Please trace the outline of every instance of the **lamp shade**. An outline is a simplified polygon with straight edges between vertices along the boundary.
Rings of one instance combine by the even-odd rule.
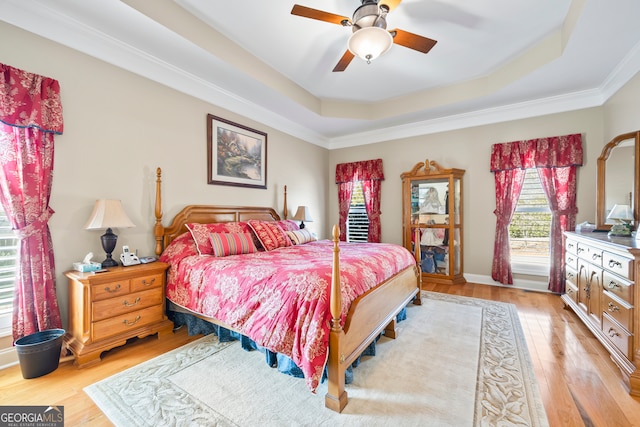
[[[308,207],[304,206],[299,206],[293,218],[292,217],[293,220],[302,221],[313,222],[313,220],[311,216],[310,215],[310,211]]]
[[[368,63],[375,59],[389,50],[393,43],[393,38],[387,30],[379,27],[365,27],[354,32],[350,37],[348,43],[348,48],[350,52],[364,60]]]
[[[93,210],[84,228],[88,230],[96,229],[119,228],[130,228],[135,226],[125,212],[120,200],[101,199],[96,201]]]
[[[631,210],[630,206],[625,204],[615,204],[608,215],[607,219],[617,220],[630,221],[634,219]]]

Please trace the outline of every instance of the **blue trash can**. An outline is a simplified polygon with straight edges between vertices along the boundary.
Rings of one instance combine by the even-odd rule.
[[[47,374],[56,370],[59,364],[63,337],[65,333],[65,329],[49,329],[25,336],[15,341],[15,345],[23,377],[27,379],[39,377]]]

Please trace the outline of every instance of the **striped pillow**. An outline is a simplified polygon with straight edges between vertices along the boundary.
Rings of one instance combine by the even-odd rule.
[[[253,242],[252,237],[249,233],[210,233],[210,239],[214,256],[219,257],[257,252],[257,248]]]
[[[304,244],[312,241],[316,241],[317,239],[309,230],[305,229],[298,229],[300,230],[288,231],[286,232],[288,236],[294,245]]]

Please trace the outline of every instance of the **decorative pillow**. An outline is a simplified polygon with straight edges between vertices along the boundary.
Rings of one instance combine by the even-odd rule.
[[[213,253],[216,257],[220,257],[257,252],[257,249],[253,241],[250,233],[211,233],[210,236],[211,244],[213,249]]]
[[[193,223],[186,224],[196,244],[197,249],[200,255],[213,255],[214,253],[210,238],[210,233],[251,233],[251,230],[246,222],[227,222],[225,223],[211,223],[207,224]],[[254,241],[254,246],[259,243],[256,238]]]
[[[170,263],[176,262],[185,257],[195,255],[199,255],[193,237],[189,232],[185,232],[176,238],[165,248],[160,257],[160,261]]]
[[[286,233],[294,245],[304,244],[312,241],[316,241],[317,239],[309,230],[305,229],[300,229],[293,231],[286,231]]]
[[[276,221],[269,221],[249,220],[247,225],[252,229],[265,250],[269,251],[277,248],[291,246],[292,242],[281,227],[280,227]]]
[[[293,220],[279,220],[281,221],[277,221],[278,225],[286,232],[287,231],[292,231],[299,230],[299,227],[297,223]]]

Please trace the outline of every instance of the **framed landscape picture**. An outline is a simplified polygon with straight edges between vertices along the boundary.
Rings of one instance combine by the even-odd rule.
[[[251,128],[208,114],[207,119],[207,154],[208,184],[225,185],[267,189],[267,134]]]

